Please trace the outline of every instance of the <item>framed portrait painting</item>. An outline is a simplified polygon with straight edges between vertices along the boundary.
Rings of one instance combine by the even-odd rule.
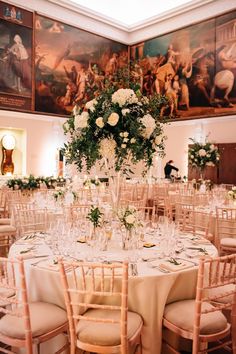
[[[32,48],[33,26],[33,13],[9,4],[0,1],[0,107],[7,109],[29,111],[33,110],[32,91]]]

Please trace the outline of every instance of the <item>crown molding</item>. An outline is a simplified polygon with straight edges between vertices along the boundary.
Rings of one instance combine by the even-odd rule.
[[[172,10],[169,10],[162,13],[156,16],[154,16],[143,21],[138,22],[133,24],[129,26],[127,26],[127,31],[130,33],[153,25],[158,23],[163,22],[171,18],[178,16],[196,9],[213,2],[218,1],[216,0],[198,0],[194,1],[190,1],[192,2],[177,7]]]
[[[108,16],[106,16],[100,13],[78,4],[76,4],[70,0],[47,0],[50,2],[59,6],[66,8],[83,15],[107,24],[112,27],[116,28],[125,32],[128,34],[160,22],[167,20],[172,17],[178,16],[179,15],[193,10],[209,3],[217,1],[218,0],[193,0],[189,3],[181,5],[172,10],[166,11],[160,14],[149,18],[143,21],[138,22],[131,25],[128,25],[120,21],[118,21]]]

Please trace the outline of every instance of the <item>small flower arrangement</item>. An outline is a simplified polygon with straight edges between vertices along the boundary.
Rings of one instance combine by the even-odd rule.
[[[193,188],[197,190],[199,190],[202,184],[205,184],[206,188],[206,190],[210,190],[209,191],[211,190],[213,186],[213,182],[210,180],[196,179],[198,180],[194,179],[192,181]]]
[[[127,88],[121,88],[117,90],[113,86],[103,91],[100,96],[86,103],[83,108],[75,106],[73,110],[73,116],[68,119],[64,126],[64,131],[68,138],[68,142],[64,146],[64,153],[68,164],[75,163],[80,172],[84,166],[89,171],[99,160],[108,170],[113,168],[117,171],[127,172],[130,168],[130,163],[136,164],[140,161],[144,161],[146,169],[151,166],[154,155],[157,151],[163,155],[164,153],[164,145],[163,124],[165,121],[161,115],[161,109],[168,104],[168,98],[159,95],[148,98],[142,95],[140,91]]]
[[[98,187],[100,184],[100,180],[99,182],[98,178],[89,178],[87,177],[83,182],[83,186],[88,188],[93,187],[91,186]]]
[[[91,206],[91,208],[87,216],[87,219],[91,221],[94,227],[95,228],[100,227],[102,224],[102,220],[103,214],[99,208],[97,207]]]
[[[188,157],[188,161],[190,166],[200,169],[202,171],[204,170],[206,166],[215,166],[219,163],[220,157],[219,151],[217,146],[210,142],[201,143],[197,142],[193,139],[189,139],[193,142],[193,145],[189,148]]]
[[[230,200],[236,200],[236,186],[233,186],[231,190],[229,191],[228,191],[227,195]]]
[[[65,187],[56,187],[55,189],[55,193],[54,191],[53,196],[56,202],[57,201],[61,201],[65,199],[66,199],[67,192],[72,194],[72,200],[74,201],[76,200],[78,196],[76,192],[72,190],[71,185],[72,184],[69,184]]]
[[[128,206],[124,208],[120,208],[118,211],[118,217],[122,225],[128,230],[130,230],[134,228],[139,226],[140,224],[138,220],[137,209],[133,206]]]

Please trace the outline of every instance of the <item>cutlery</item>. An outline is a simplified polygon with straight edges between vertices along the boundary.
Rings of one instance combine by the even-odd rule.
[[[182,258],[180,257],[176,257],[176,259],[181,260],[192,263],[192,264],[196,266],[199,264],[197,262],[193,261],[192,261],[189,259]]]

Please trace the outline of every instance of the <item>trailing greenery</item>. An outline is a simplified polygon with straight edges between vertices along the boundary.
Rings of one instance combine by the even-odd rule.
[[[56,178],[52,177],[36,177],[32,175],[28,176],[30,177],[17,178],[9,179],[7,182],[7,186],[12,189],[17,190],[17,189],[22,190],[33,190],[38,189],[42,185],[46,186],[48,189],[53,188],[55,188],[58,184],[63,185],[65,184],[66,180],[65,178],[61,177]]]

